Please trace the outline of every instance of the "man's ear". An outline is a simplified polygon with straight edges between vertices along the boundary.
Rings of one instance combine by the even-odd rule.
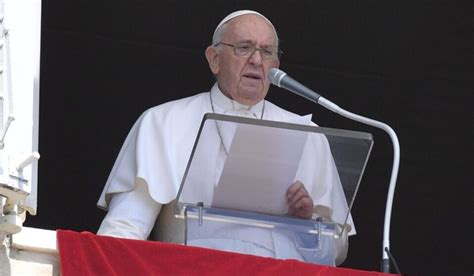
[[[274,64],[273,68],[279,68],[280,62],[279,60],[276,60]]]
[[[219,56],[216,49],[214,47],[210,46],[208,47],[207,47],[205,51],[205,55],[209,65],[210,69],[214,75],[217,75],[219,71]]]

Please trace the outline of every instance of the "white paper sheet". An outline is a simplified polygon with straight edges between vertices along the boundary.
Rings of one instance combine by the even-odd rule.
[[[212,207],[216,207],[278,215],[288,214],[288,207],[286,194],[289,186],[293,183],[307,138],[307,132],[283,129],[242,124],[236,129],[222,173],[217,186],[214,191]]]

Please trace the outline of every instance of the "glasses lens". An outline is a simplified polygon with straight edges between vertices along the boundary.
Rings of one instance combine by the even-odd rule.
[[[243,44],[238,44],[234,46],[234,50],[236,55],[241,56],[246,56],[254,52],[255,51],[255,47],[253,44],[245,43],[241,43]]]
[[[264,59],[271,60],[277,59],[277,55],[276,51],[272,48],[263,48],[261,49],[260,49],[262,56]]]
[[[256,48],[255,44],[249,43],[240,43],[233,46],[234,47],[234,51],[237,56],[246,57],[248,57],[252,55],[256,50],[260,51],[261,55],[264,60],[275,60],[279,58],[279,51],[275,49],[272,47]]]

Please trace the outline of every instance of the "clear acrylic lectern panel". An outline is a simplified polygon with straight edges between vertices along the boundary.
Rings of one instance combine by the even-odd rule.
[[[294,258],[296,254],[302,261],[334,265],[334,239],[338,239],[344,230],[350,231],[352,223],[350,212],[373,143],[372,134],[319,127],[309,125],[260,120],[216,114],[205,114],[178,193],[176,216],[186,219],[186,239],[187,244],[216,248],[213,244],[236,240],[258,245],[275,253],[277,258]],[[328,212],[316,215],[311,219],[300,219],[288,216],[287,189],[296,179],[304,183],[317,206],[327,207]],[[258,255],[266,255],[265,252],[252,252]]]

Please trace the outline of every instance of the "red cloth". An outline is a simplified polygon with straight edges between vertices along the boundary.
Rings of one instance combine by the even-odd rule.
[[[362,276],[387,275],[382,273],[361,271],[349,269],[308,264],[294,260],[280,260],[195,247],[167,243],[124,239],[96,235],[89,232],[80,233],[67,230],[57,230],[57,239],[61,264],[61,273],[66,276],[75,275],[209,275],[285,275],[289,274],[302,275],[358,275]]]

